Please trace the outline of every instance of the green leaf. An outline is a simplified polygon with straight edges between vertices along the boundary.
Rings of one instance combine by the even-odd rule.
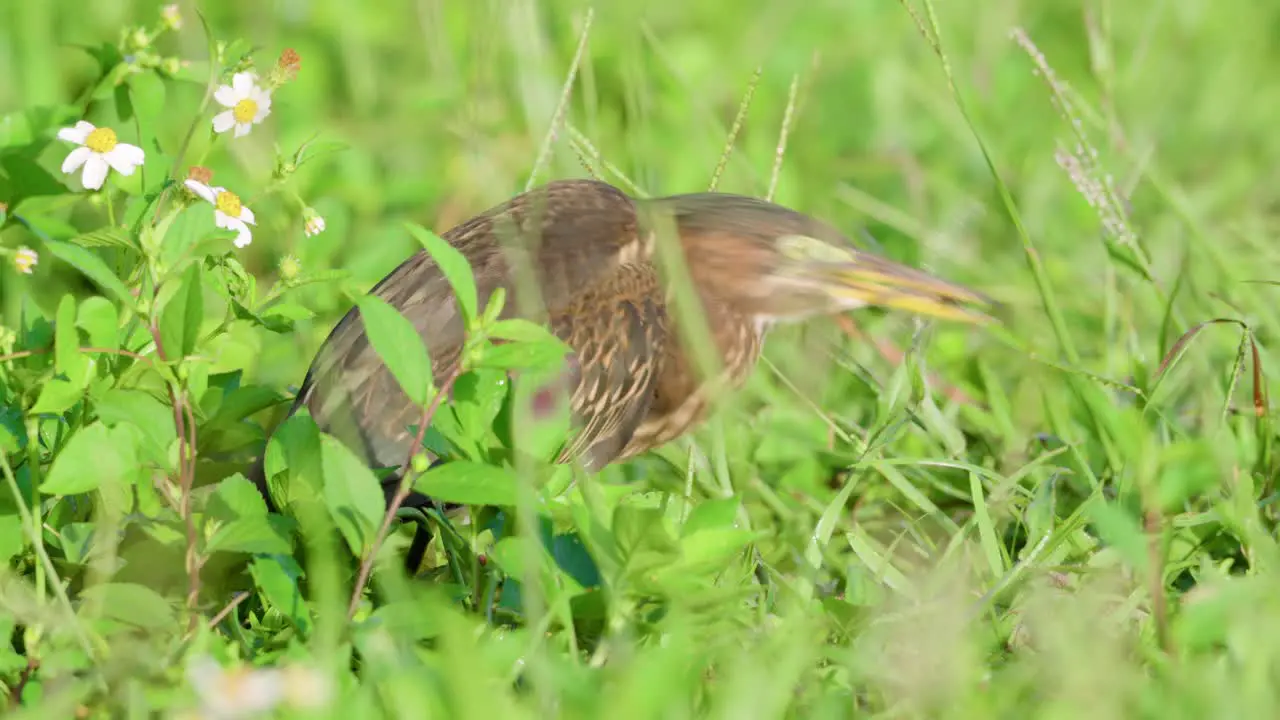
[[[76,316],[76,300],[71,294],[64,294],[57,309],[55,325],[55,369],[66,376],[67,380],[78,388],[85,388],[92,376],[93,362],[79,351],[80,344],[78,331],[75,320]]]
[[[548,342],[554,344],[563,344],[561,340],[546,327],[524,319],[516,318],[498,320],[490,326],[487,332],[488,337],[518,342]]]
[[[1090,515],[1102,540],[1117,550],[1122,558],[1140,573],[1147,571],[1149,558],[1147,553],[1146,538],[1137,519],[1121,506],[1099,500],[1093,502]]]
[[[286,616],[304,635],[309,633],[312,625],[311,614],[306,602],[298,586],[298,581],[303,575],[302,569],[293,558],[283,555],[255,558],[249,568],[250,574],[270,605]]]
[[[369,295],[358,299],[357,305],[371,345],[379,357],[391,372],[406,395],[418,405],[425,405],[433,382],[430,358],[422,339],[409,320],[388,303],[373,295]]]
[[[362,556],[372,544],[377,530],[381,524],[386,508],[385,497],[380,484],[369,468],[348,448],[333,436],[321,435],[321,460],[324,476],[324,499],[334,521],[354,554]]]
[[[500,371],[480,369],[466,372],[457,378],[452,389],[450,404],[461,425],[467,432],[483,434],[485,429],[491,426],[505,402],[510,383],[506,374]]]
[[[270,387],[259,385],[251,385],[234,389],[224,397],[206,427],[211,428],[220,428],[243,420],[253,414],[262,410],[284,402],[286,398]]]
[[[324,472],[321,459],[321,442],[319,429],[305,408],[280,424],[270,438],[265,451],[264,468],[269,495],[277,508],[287,508],[295,504],[319,500],[323,494]]]
[[[479,360],[474,363],[474,367],[507,370],[552,370],[561,367],[563,360],[569,349],[563,344],[519,342],[494,345],[486,348]]]
[[[61,546],[65,559],[72,564],[83,564],[91,551],[95,533],[97,526],[93,523],[72,523],[60,528]]]
[[[76,268],[102,288],[110,292],[128,308],[136,310],[136,302],[127,287],[108,267],[105,262],[91,251],[66,242],[49,239],[44,243],[54,256]]]
[[[703,572],[724,568],[733,558],[741,553],[751,541],[757,537],[757,533],[747,530],[723,528],[705,530],[685,537],[681,542],[681,557],[679,561],[668,568],[668,572],[686,573]]]
[[[82,493],[106,486],[117,486],[127,479],[131,479],[137,468],[134,446],[120,442],[129,435],[111,433],[102,421],[96,421],[75,432],[54,461],[47,476],[40,486],[41,493],[63,496]]]
[[[138,250],[137,245],[130,234],[125,229],[107,226],[76,235],[68,239],[69,242],[84,248],[103,247],[126,248],[132,250]]]
[[[167,360],[175,360],[179,357],[186,357],[194,353],[200,336],[200,326],[203,316],[202,264],[198,262],[191,264],[184,276],[179,287],[162,310],[159,323],[159,330],[163,342]]]
[[[8,565],[11,559],[21,553],[25,544],[21,518],[15,511],[11,513],[0,515],[0,564]]]
[[[220,526],[209,541],[207,547],[208,552],[236,552],[256,554],[278,554],[287,555],[292,551],[287,518],[279,515],[264,514],[257,516],[246,516],[226,523]]]
[[[81,302],[75,323],[88,335],[89,345],[97,348],[118,349],[118,318],[116,307],[104,297],[94,295],[86,298]]]
[[[476,317],[478,300],[476,285],[472,268],[464,255],[458,250],[437,235],[415,224],[407,223],[409,230],[435,262],[452,287],[459,306],[469,328]]]
[[[86,390],[63,379],[55,378],[45,383],[35,403],[30,412],[35,415],[47,414],[60,415],[72,407],[83,398]]]
[[[0,117],[0,148],[30,145],[47,133],[53,134],[54,128],[72,124],[79,116],[80,110],[72,105],[39,106],[15,111]]]
[[[517,504],[518,492],[517,478],[511,470],[486,464],[462,460],[457,460],[441,464],[428,470],[414,485],[414,489],[439,501],[470,505],[513,506]]]
[[[254,485],[241,474],[237,473],[220,482],[214,493],[210,496],[206,510],[208,517],[218,520],[229,521],[243,518],[264,517],[269,513],[265,501]]]
[[[145,451],[145,457],[149,460],[167,467],[169,462],[168,453],[177,437],[172,408],[150,394],[141,390],[114,388],[105,392],[97,398],[95,409],[100,420],[112,428],[123,423],[138,429],[145,443],[139,448]]]
[[[729,497],[704,501],[696,506],[689,515],[681,531],[682,536],[687,537],[695,533],[710,530],[723,530],[732,528],[736,526],[738,509],[741,502],[735,497]]]
[[[82,608],[96,608],[105,618],[143,629],[159,629],[174,624],[175,614],[170,603],[154,591],[142,585],[130,583],[99,583],[88,586],[81,591]]]

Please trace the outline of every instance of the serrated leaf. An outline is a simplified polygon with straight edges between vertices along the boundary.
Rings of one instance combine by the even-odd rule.
[[[354,554],[361,557],[372,544],[386,509],[385,497],[380,484],[368,467],[344,445],[331,435],[320,435],[321,445],[321,460],[324,477],[324,500],[335,523]]]
[[[428,470],[414,485],[414,489],[439,501],[470,505],[509,506],[517,505],[518,491],[517,479],[511,470],[481,463],[462,460],[455,460],[438,465]]]
[[[229,521],[250,517],[264,517],[269,513],[265,501],[254,485],[241,474],[237,473],[224,479],[209,498],[206,514],[209,518],[222,521]]]
[[[475,279],[470,264],[462,253],[437,235],[413,223],[407,223],[409,230],[435,262],[452,287],[460,309],[469,328],[476,316],[478,300]]]
[[[403,391],[416,405],[425,405],[429,391],[433,383],[431,363],[425,344],[411,322],[387,302],[373,295],[369,295],[358,299],[357,304],[370,344],[397,381]]]
[[[168,361],[193,354],[197,346],[203,313],[202,263],[197,262],[191,264],[184,274],[179,288],[165,305],[160,317],[159,329]]]
[[[44,242],[46,246],[54,256],[73,266],[103,289],[108,291],[127,307],[136,310],[136,302],[126,286],[108,267],[104,261],[87,249],[66,242],[49,239]]]
[[[125,248],[136,251],[137,246],[132,237],[125,229],[107,226],[76,235],[67,240],[71,243],[85,248],[98,247],[108,247]]]

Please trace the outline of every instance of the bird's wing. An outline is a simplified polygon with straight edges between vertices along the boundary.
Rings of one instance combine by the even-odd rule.
[[[581,455],[590,468],[603,466],[623,447],[647,410],[661,362],[666,331],[664,307],[656,279],[637,230],[636,210],[631,198],[610,185],[592,180],[557,181],[516,197],[448,231],[442,237],[465,255],[472,266],[481,307],[499,286],[507,291],[503,317],[522,317],[527,286],[540,290],[531,299],[536,312],[544,310],[553,331],[573,349],[576,361],[571,368],[572,405],[582,427],[568,454]],[[363,453],[370,464],[386,467],[404,462],[413,439],[407,427],[417,423],[420,411],[405,395],[367,341],[358,309],[353,308],[342,318],[321,347],[299,391],[291,413],[305,404],[320,427]],[[369,291],[403,312],[426,343],[438,385],[456,368],[464,340],[464,325],[450,285],[429,254],[421,251],[403,263]]]

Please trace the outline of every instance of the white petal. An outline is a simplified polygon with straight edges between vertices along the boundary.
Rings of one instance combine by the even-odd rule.
[[[196,180],[190,179],[184,180],[184,185],[198,196],[212,204],[216,203],[216,195],[210,187]]]
[[[242,206],[241,209],[240,220],[246,223],[252,224],[256,224],[256,219],[254,213],[247,207]]]
[[[140,147],[125,143],[118,143],[113,152],[123,154],[127,162],[136,165],[142,165],[145,161],[145,153]]]
[[[232,219],[233,224],[232,228],[238,231],[237,235],[233,242],[237,248],[243,248],[249,245],[252,241],[252,234],[248,226],[242,222]]]
[[[86,160],[82,177],[82,182],[85,188],[96,190],[101,188],[105,180],[109,167],[107,162],[102,155],[92,153],[90,157]]]
[[[89,148],[82,146],[73,150],[68,155],[61,166],[62,172],[70,174],[80,167],[88,159],[92,152]]]
[[[213,128],[216,133],[223,133],[231,129],[235,122],[233,111],[228,110],[217,115],[213,118]]]
[[[215,225],[220,228],[229,229],[235,229],[236,219],[231,217],[220,210],[215,210]]]
[[[119,143],[110,151],[103,156],[110,166],[118,172],[127,176],[132,175],[137,166],[142,165],[142,150],[135,146]]]
[[[78,121],[74,127],[68,128],[63,128],[58,131],[57,138],[83,145],[89,133],[93,132],[96,128],[92,124],[85,121]]]
[[[214,98],[218,103],[226,107],[233,107],[238,101],[235,91],[230,85],[222,85],[215,91]]]
[[[234,135],[237,138],[247,135],[250,131],[252,126],[246,123],[247,124],[237,124],[236,129]]]
[[[237,73],[233,76],[232,83],[233,88],[236,94],[237,100],[250,97],[255,85],[254,81],[255,77],[253,73],[247,72]]]

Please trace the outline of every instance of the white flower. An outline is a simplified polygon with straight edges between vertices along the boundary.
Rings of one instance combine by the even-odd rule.
[[[213,130],[218,133],[223,133],[235,127],[235,137],[240,137],[248,133],[253,125],[260,123],[271,111],[271,97],[270,92],[258,86],[255,75],[250,72],[240,72],[233,76],[231,85],[222,85],[216,91],[214,97],[217,102],[229,109],[213,117]]]
[[[162,7],[161,14],[162,20],[167,27],[176,30],[182,27],[183,23],[178,4],[174,3],[168,4]]]
[[[136,168],[144,163],[145,155],[142,149],[133,145],[119,142],[115,131],[110,128],[98,128],[86,121],[80,121],[73,127],[59,129],[57,138],[81,145],[67,156],[61,167],[64,173],[71,174],[83,165],[82,182],[85,188],[94,190],[101,189],[110,167],[125,176],[132,175]]]
[[[202,714],[208,717],[223,719],[251,717],[272,712],[285,697],[285,689],[278,670],[242,667],[231,670],[224,669],[211,656],[203,655],[192,660],[187,668],[187,680],[200,698]]]
[[[194,657],[187,667],[187,681],[199,697],[203,716],[218,719],[246,718],[269,714],[283,706],[294,710],[317,710],[325,708],[333,697],[333,686],[329,677],[312,668],[294,665],[261,668],[241,666],[229,669],[223,668],[209,654]]]
[[[30,275],[38,262],[38,254],[33,250],[25,246],[21,246],[14,255],[13,260],[13,264],[20,273]]]
[[[319,234],[325,230],[325,223],[324,218],[317,213],[311,208],[307,208],[304,212],[304,232],[306,236],[311,237]]]
[[[252,235],[248,226],[256,223],[254,213],[248,208],[243,206],[240,198],[222,187],[212,187],[196,180],[188,179],[183,182],[191,191],[215,207],[215,224],[220,228],[234,230],[238,233],[234,243],[237,248],[244,248],[252,242]]]

